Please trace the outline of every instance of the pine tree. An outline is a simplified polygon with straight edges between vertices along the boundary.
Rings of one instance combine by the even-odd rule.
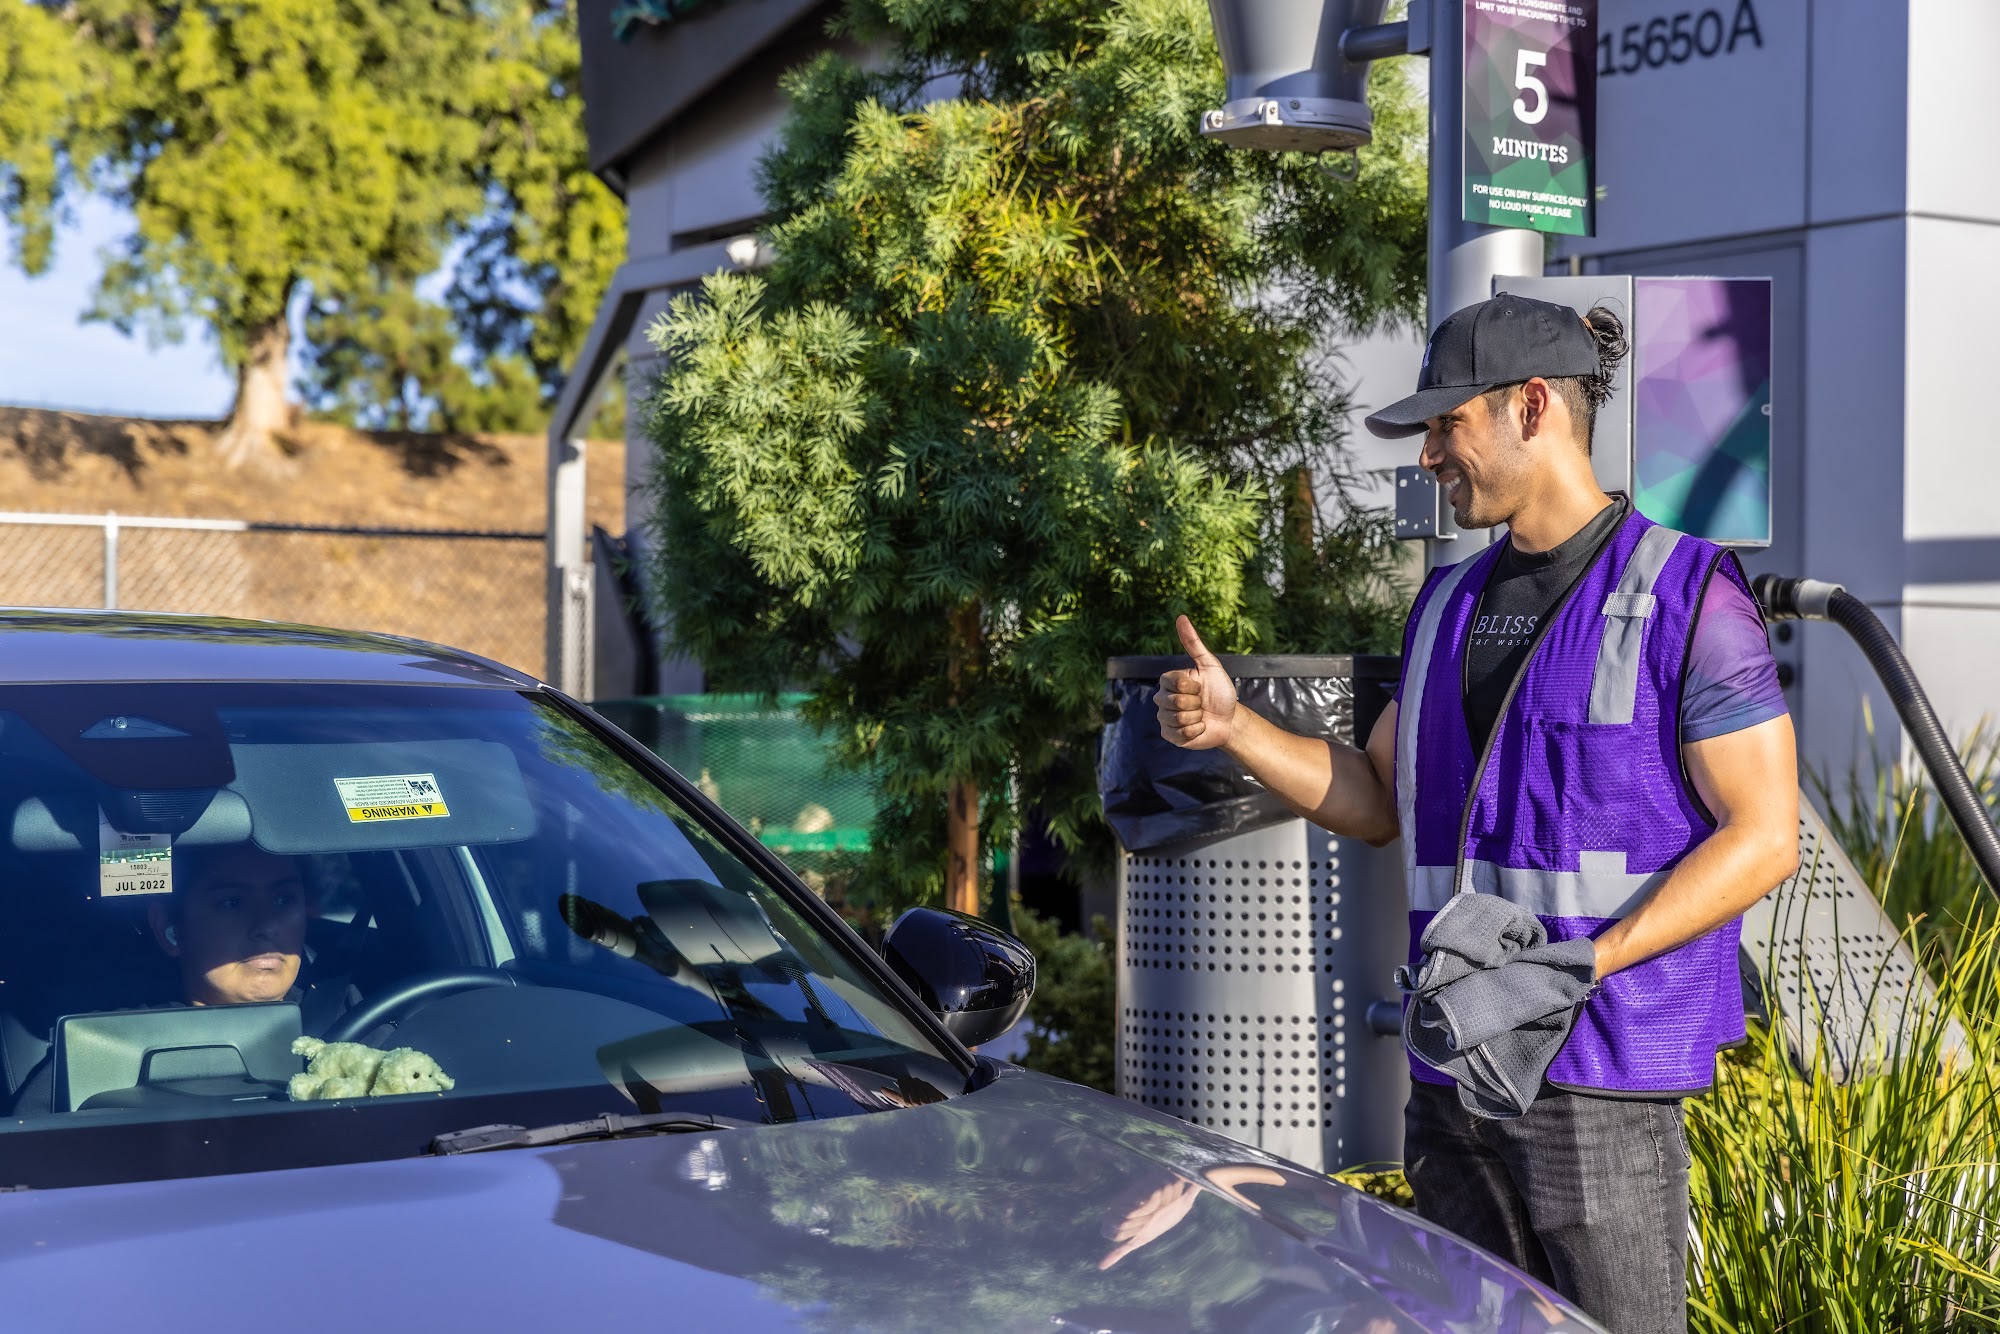
[[[1287,475],[1337,477],[1341,398],[1323,352],[1328,334],[1411,316],[1421,296],[1423,239],[1422,119],[1400,74],[1377,77],[1378,137],[1347,181],[1305,156],[1231,152],[1198,137],[1197,114],[1220,101],[1222,76],[1201,0],[1001,0],[854,0],[836,30],[888,55],[870,68],[828,53],[788,77],[793,110],[761,171],[777,262],[765,277],[719,276],[673,306],[652,333],[668,360],[649,409],[657,450],[654,584],[675,632],[722,688],[803,685],[846,760],[874,771],[884,795],[871,880],[882,907],[920,899],[976,908],[979,848],[1032,803],[1072,847],[1098,827],[1092,765],[1106,655],[1173,649],[1172,615],[1194,613],[1212,642],[1238,649],[1275,645],[1285,575],[1353,574],[1309,536],[1306,559],[1267,561],[1282,539]]]

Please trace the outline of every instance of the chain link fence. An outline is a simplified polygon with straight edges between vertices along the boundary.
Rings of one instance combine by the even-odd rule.
[[[0,605],[180,612],[300,623],[411,636],[477,653],[539,675],[546,674],[544,545],[542,533],[364,528],[259,523],[255,521],[0,513]]]

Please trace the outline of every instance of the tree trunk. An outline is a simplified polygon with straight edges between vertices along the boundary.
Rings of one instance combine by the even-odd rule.
[[[979,789],[974,781],[962,778],[954,780],[950,787],[948,836],[949,864],[946,886],[946,906],[953,910],[977,916],[980,904],[979,849]]]
[[[1318,555],[1316,537],[1317,506],[1310,469],[1305,465],[1298,465],[1285,476],[1282,494],[1282,518],[1285,536],[1282,551],[1283,572],[1287,591],[1303,588],[1309,580]]]
[[[946,906],[953,910],[975,915],[979,912],[980,893],[979,856],[980,794],[977,782],[967,775],[954,776],[948,790]],[[947,664],[951,706],[961,703],[961,686],[979,670],[981,653],[980,606],[974,601],[952,612]]]
[[[277,435],[291,425],[290,407],[286,399],[286,358],[289,341],[289,326],[283,315],[252,331],[244,360],[238,369],[238,395],[227,423],[214,444],[224,466],[233,470],[247,464],[272,465],[279,461]]]

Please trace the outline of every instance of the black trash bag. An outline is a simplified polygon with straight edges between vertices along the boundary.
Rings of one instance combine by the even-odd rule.
[[[1234,834],[1291,819],[1293,813],[1246,771],[1219,750],[1192,751],[1173,746],[1160,735],[1154,695],[1164,672],[1192,665],[1186,656],[1119,657],[1110,659],[1098,769],[1099,790],[1107,822],[1127,853],[1145,852],[1169,844]],[[1398,657],[1358,656],[1225,656],[1220,660],[1236,684],[1239,700],[1278,726],[1295,733],[1362,744],[1390,698],[1399,675]]]

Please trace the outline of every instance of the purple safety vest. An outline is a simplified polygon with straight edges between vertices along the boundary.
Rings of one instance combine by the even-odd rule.
[[[1497,720],[1485,756],[1474,754],[1463,702],[1464,651],[1479,596],[1502,549],[1499,545],[1434,575],[1417,598],[1405,634],[1403,680],[1396,735],[1396,789],[1410,907],[1411,960],[1428,920],[1457,892],[1494,892],[1535,912],[1553,941],[1594,935],[1633,909],[1714,826],[1686,779],[1680,755],[1679,704],[1694,622],[1707,579],[1717,570],[1749,591],[1739,566],[1721,547],[1654,524],[1635,512],[1627,516],[1543,626]],[[1735,921],[1609,978],[1591,995],[1546,1078],[1565,1089],[1658,1096],[1697,1092],[1712,1085],[1716,1049],[1744,1040],[1745,1028],[1737,959],[1740,924]],[[1449,1082],[1411,1057],[1413,1076],[1428,1083]]]

